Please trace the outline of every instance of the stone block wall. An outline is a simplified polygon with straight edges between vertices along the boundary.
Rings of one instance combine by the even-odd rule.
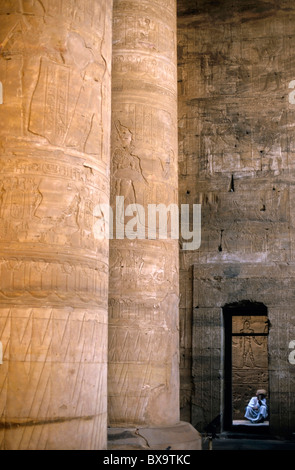
[[[293,290],[294,256],[294,183],[294,127],[295,109],[293,91],[295,72],[295,57],[293,52],[295,11],[292,1],[269,2],[240,0],[236,2],[180,1],[178,5],[179,164],[179,185],[180,203],[202,204],[202,243],[199,250],[189,252],[180,251],[180,317],[181,395],[182,415],[187,418],[191,412],[193,425],[204,425],[223,411],[224,396],[222,380],[223,369],[222,308],[230,302],[247,300],[263,302],[267,308],[271,326],[268,340],[269,354],[269,391],[271,403],[271,425],[288,431],[294,426],[292,388],[295,370],[288,360],[290,352],[289,345],[294,338]],[[198,373],[203,356],[196,329],[201,328],[209,334],[203,337],[206,361],[211,361],[211,372],[206,368],[206,378]],[[205,401],[200,398],[200,388],[206,396]],[[190,378],[191,365],[193,369],[192,385]],[[194,404],[190,408],[190,396]]]

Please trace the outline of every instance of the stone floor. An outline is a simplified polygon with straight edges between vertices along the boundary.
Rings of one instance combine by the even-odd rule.
[[[213,439],[211,445],[206,437],[203,441],[203,446],[202,450],[268,450],[295,450],[295,441],[291,441],[267,438],[263,439],[260,435],[258,439],[255,435],[248,436],[242,435],[233,437],[225,435],[220,435]]]
[[[254,424],[247,420],[235,420],[230,431],[218,434],[211,439],[210,436],[203,436],[202,450],[272,450],[295,450],[295,432],[294,435],[294,439],[289,440],[281,438],[277,438],[268,434],[269,421],[265,421],[264,423]]]
[[[248,426],[253,427],[253,425],[249,420],[245,420],[241,419],[242,420],[233,420],[233,426]],[[269,426],[269,421],[264,421],[263,423],[259,423],[255,424],[255,427],[265,427]]]

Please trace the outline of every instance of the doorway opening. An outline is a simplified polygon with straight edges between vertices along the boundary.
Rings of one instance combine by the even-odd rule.
[[[255,424],[245,418],[245,410],[248,403],[253,396],[255,396],[258,389],[262,389],[266,390],[267,402],[269,397],[268,391],[269,387],[268,366],[268,343],[269,323],[267,313],[267,309],[264,304],[247,301],[229,304],[223,307],[224,325],[224,413],[223,426],[225,430],[231,429],[232,430],[242,426],[247,428],[249,431],[261,429],[259,431],[267,431],[269,424],[269,417],[263,423]]]

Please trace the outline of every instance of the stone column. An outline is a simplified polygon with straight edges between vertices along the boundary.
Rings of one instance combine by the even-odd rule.
[[[112,427],[141,427],[148,428],[173,426],[179,424],[178,281],[178,240],[172,238],[168,228],[167,236],[159,240],[159,234],[149,239],[147,227],[149,204],[162,204],[166,208],[178,202],[177,149],[177,76],[176,53],[176,0],[115,0],[113,16],[113,54],[112,95],[111,198],[113,211],[117,221],[110,247],[109,318],[109,378],[108,382],[109,408],[109,422]],[[119,219],[121,199],[124,198],[125,219]],[[118,219],[126,234],[118,230]],[[130,204],[141,205],[141,210],[136,207]],[[111,433],[113,442],[115,435]]]
[[[106,447],[107,431],[107,306],[108,284],[108,240],[97,240],[94,234],[96,205],[109,202],[109,126],[112,0],[90,0],[86,2],[51,0],[21,2],[10,0],[0,5],[0,74],[4,99],[0,106],[1,167],[0,226],[0,338],[3,355],[0,367],[0,448],[8,450],[59,450],[102,449]]]

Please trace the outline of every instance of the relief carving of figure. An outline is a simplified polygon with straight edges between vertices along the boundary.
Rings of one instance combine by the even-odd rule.
[[[136,188],[138,184],[143,182],[147,183],[147,181],[143,175],[139,157],[133,153],[133,135],[129,128],[123,125],[118,120],[115,124],[115,126],[117,133],[117,145],[113,153],[112,163],[113,165],[113,174],[116,181],[116,186],[114,189],[114,195],[119,195],[124,196],[126,205],[136,202]]]
[[[255,363],[255,359],[252,347],[253,342],[259,346],[262,344],[258,342],[255,336],[251,336],[254,332],[254,330],[250,328],[250,323],[247,319],[246,321],[245,319],[243,327],[240,331],[241,333],[249,335],[250,336],[241,336],[240,339],[240,346],[241,344],[243,350],[242,354],[243,360],[243,367],[254,367],[258,365]],[[250,366],[249,363],[248,358],[250,361]]]
[[[32,222],[36,210],[41,202],[42,198],[38,185],[33,179],[19,178],[6,178],[6,181],[1,181],[0,210],[0,232],[3,237],[7,236],[12,239],[26,239],[28,235],[29,226]]]

